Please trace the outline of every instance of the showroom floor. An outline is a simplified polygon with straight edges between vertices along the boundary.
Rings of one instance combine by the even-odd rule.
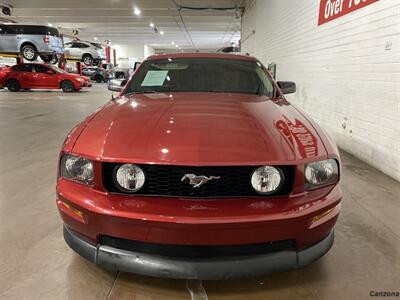
[[[175,280],[154,279],[125,273],[112,274],[102,270],[73,253],[63,241],[61,221],[55,205],[55,180],[58,152],[67,133],[76,123],[109,99],[111,93],[105,90],[105,85],[96,85],[89,91],[70,94],[59,92],[28,92],[12,93],[0,89],[0,261],[0,299],[192,299],[327,299],[370,299],[369,291],[389,291],[398,290],[400,283],[400,205],[400,184],[346,153],[342,153],[343,167],[343,187],[344,193],[343,210],[336,228],[336,239],[332,250],[322,259],[305,269],[253,279],[217,282],[190,282]]]

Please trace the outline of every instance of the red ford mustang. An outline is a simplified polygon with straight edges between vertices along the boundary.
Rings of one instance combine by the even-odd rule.
[[[69,246],[85,258],[104,267],[158,277],[197,279],[223,279],[254,276],[304,267],[325,254],[333,243],[333,228],[341,208],[340,163],[338,149],[317,124],[285,99],[284,94],[296,92],[294,82],[276,82],[257,59],[246,56],[222,54],[174,54],[153,56],[145,61],[125,86],[119,97],[113,99],[74,128],[67,137],[60,154],[57,188],[57,205],[64,223],[64,237]]]
[[[4,86],[13,92],[19,91],[21,89],[29,90],[30,89],[61,89],[65,92],[71,92],[76,91],[91,85],[89,82],[89,78],[75,74],[71,74],[61,69],[49,65],[32,63],[25,64],[19,64],[10,68],[1,80]]]

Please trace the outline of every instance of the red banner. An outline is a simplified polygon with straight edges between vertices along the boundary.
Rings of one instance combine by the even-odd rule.
[[[354,11],[371,4],[380,0],[320,0],[319,15],[318,21],[318,25],[321,25],[325,23],[340,17]]]

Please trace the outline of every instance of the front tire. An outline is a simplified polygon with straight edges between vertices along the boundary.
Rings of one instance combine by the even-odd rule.
[[[97,74],[94,76],[94,80],[98,83],[99,83],[103,82],[103,78],[104,80],[103,76],[99,75],[101,74]]]
[[[11,79],[7,81],[6,84],[7,89],[12,92],[17,92],[19,91],[21,87],[19,82],[17,82],[19,81],[15,79]]]
[[[117,79],[124,79],[125,78],[125,74],[122,72],[116,72],[115,77]]]
[[[38,55],[36,48],[31,44],[27,44],[22,47],[21,51],[23,58],[29,61],[34,61],[37,59]]]
[[[65,80],[61,82],[60,86],[63,91],[63,92],[67,93],[71,93],[71,92],[75,91],[75,89],[73,83],[69,80]]]
[[[85,65],[89,66],[93,65],[93,59],[91,55],[90,54],[87,54],[83,55],[83,56],[82,60]]]

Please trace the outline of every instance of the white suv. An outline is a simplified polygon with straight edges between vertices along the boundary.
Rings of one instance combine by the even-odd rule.
[[[29,61],[35,61],[39,55],[44,62],[56,63],[57,59],[57,55],[61,55],[63,52],[63,47],[62,40],[57,29],[51,26],[37,25],[11,24],[0,24],[0,53],[18,54],[22,54],[23,58]]]
[[[89,42],[83,41],[72,41],[64,44],[64,53],[66,59],[76,59],[81,60],[84,64],[89,66],[92,65],[97,65],[101,63],[101,61],[105,59],[105,54],[104,50],[100,44],[96,43]]]

